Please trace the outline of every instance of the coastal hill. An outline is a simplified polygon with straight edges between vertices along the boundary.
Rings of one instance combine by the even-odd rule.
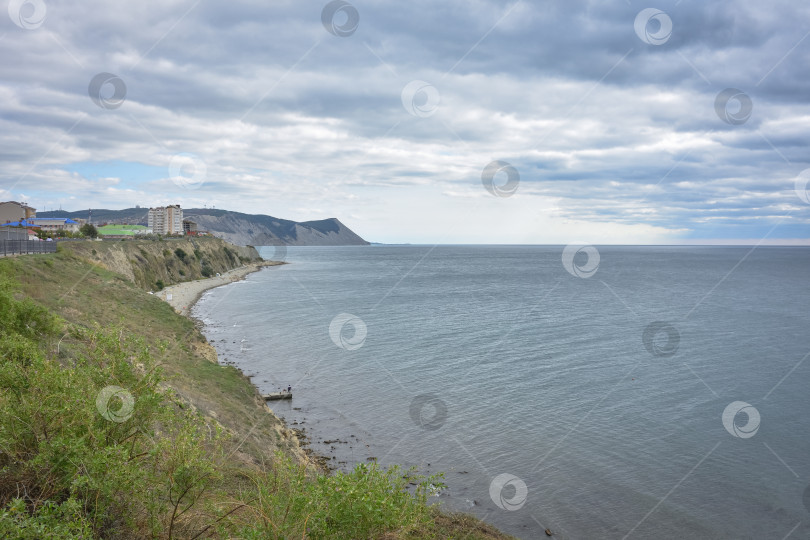
[[[237,245],[291,245],[302,246],[325,245],[365,245],[369,243],[343,224],[336,218],[302,222],[297,222],[260,214],[248,214],[219,209],[192,208],[183,210],[184,217],[197,223],[200,230],[205,230],[220,238]],[[38,217],[62,217],[87,219],[91,212],[94,223],[106,222],[147,225],[148,208],[129,208],[120,210],[96,209],[71,212],[61,210],[36,213]]]
[[[201,230],[208,230],[215,235],[235,244],[260,246],[265,245],[365,245],[369,243],[340,222],[337,218],[332,218],[314,221],[298,222],[262,215],[254,215],[215,209],[184,209],[184,216],[196,222]]]

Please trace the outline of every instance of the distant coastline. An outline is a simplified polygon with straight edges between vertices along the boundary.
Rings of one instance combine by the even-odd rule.
[[[280,248],[294,245],[298,246],[313,245],[333,246],[344,245],[368,245],[368,242],[336,218],[331,218],[299,222],[262,214],[248,214],[228,210],[208,208],[182,208],[183,218],[193,223],[198,234],[205,232],[239,246],[276,246]],[[149,208],[142,207],[114,210],[98,208],[75,211],[56,210],[38,212],[39,217],[49,217],[79,219],[92,219],[93,224],[114,224],[147,225]]]

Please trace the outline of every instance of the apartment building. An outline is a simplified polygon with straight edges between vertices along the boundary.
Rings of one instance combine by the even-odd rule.
[[[36,216],[36,209],[33,208],[24,203],[20,203],[15,201],[7,201],[5,202],[0,202],[0,224],[4,224],[10,222],[16,222],[29,219]]]
[[[149,208],[148,216],[148,227],[156,234],[172,235],[175,234],[182,235],[184,231],[183,228],[183,212],[179,205],[171,205],[164,207]]]

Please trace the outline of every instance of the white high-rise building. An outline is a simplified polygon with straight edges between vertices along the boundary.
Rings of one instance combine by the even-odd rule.
[[[179,205],[170,205],[165,207],[150,208],[148,215],[148,227],[156,234],[164,234],[168,235],[177,234],[183,235],[183,212]]]

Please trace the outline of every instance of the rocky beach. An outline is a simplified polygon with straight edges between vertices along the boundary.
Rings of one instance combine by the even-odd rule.
[[[188,316],[192,307],[206,290],[242,280],[247,275],[257,271],[264,267],[281,265],[287,263],[276,261],[259,261],[241,266],[209,278],[179,283],[165,288],[154,294],[170,304],[181,315]]]

